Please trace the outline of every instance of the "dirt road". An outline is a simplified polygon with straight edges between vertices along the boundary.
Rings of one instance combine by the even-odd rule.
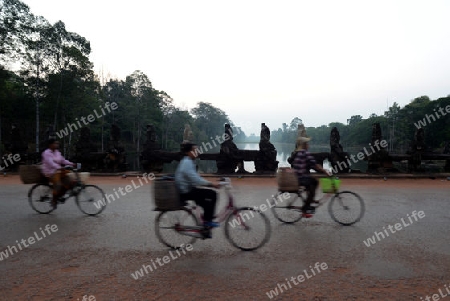
[[[363,197],[367,206],[364,218],[353,226],[343,227],[333,222],[325,207],[320,208],[313,218],[291,225],[285,225],[276,220],[270,211],[265,212],[270,219],[272,227],[271,237],[266,246],[254,252],[243,252],[234,248],[225,239],[222,228],[215,230],[213,240],[198,240],[186,253],[172,254],[157,239],[154,233],[154,223],[156,212],[152,211],[151,183],[138,188],[112,202],[99,217],[85,217],[71,200],[49,215],[41,215],[34,212],[28,204],[26,195],[30,185],[22,185],[16,175],[0,179],[0,253],[7,253],[0,262],[0,300],[84,300],[130,300],[381,300],[419,300],[435,294],[441,299],[450,294],[450,245],[448,236],[450,223],[450,181],[425,179],[417,180],[372,180],[344,179],[342,189],[355,191]],[[235,194],[240,205],[259,206],[277,191],[275,178],[234,178]],[[130,184],[133,178],[101,177],[90,179],[108,193]],[[401,229],[382,238],[380,232],[402,223]],[[27,241],[34,236],[34,243],[20,250],[17,246],[23,238]],[[166,255],[171,260],[153,266],[153,272],[142,267],[162,260]],[[413,218],[413,211],[423,213],[422,218]],[[367,247],[369,237],[375,240]]]

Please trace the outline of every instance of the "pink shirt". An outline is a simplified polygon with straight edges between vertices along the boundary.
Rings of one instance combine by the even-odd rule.
[[[73,165],[73,163],[65,159],[58,150],[53,151],[50,149],[46,149],[42,154],[42,163],[41,172],[47,177],[51,177],[56,171],[62,167],[62,165]]]

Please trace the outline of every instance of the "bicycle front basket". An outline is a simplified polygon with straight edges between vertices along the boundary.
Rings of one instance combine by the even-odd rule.
[[[176,210],[181,207],[181,203],[180,199],[179,194],[175,185],[175,181],[171,180],[161,179],[156,179],[153,184],[153,188],[155,204],[158,210]]]
[[[341,182],[341,180],[333,178],[320,178],[320,184],[324,193],[330,193],[335,192],[339,189]]]

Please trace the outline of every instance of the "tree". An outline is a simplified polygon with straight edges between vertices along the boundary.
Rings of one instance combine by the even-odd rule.
[[[28,6],[20,1],[16,0],[1,0],[0,5],[0,63],[8,64],[20,59],[21,52],[24,46],[23,42],[24,36],[29,33],[34,21],[34,17],[29,10]]]
[[[397,102],[394,102],[392,106],[387,110],[389,111],[385,111],[385,116],[388,120],[388,126],[387,126],[389,137],[389,151],[393,151],[395,142],[395,125],[397,118],[397,116],[400,110],[400,107]]]
[[[299,123],[300,124],[303,124],[302,119],[301,119],[297,117],[293,118],[289,126],[289,130],[291,131],[295,131],[296,132],[298,128]]]
[[[427,96],[421,96],[419,97],[418,97],[413,100],[412,100],[410,104],[414,106],[420,106],[428,104],[430,102],[430,98]]]
[[[349,126],[353,126],[357,124],[363,120],[363,117],[360,115],[354,115],[350,117],[351,118],[347,120]]]
[[[139,154],[140,150],[141,140],[143,131],[146,124],[152,124],[159,130],[162,115],[160,107],[160,100],[157,95],[157,93],[153,88],[151,83],[147,76],[143,72],[136,70],[130,75],[126,77],[126,86],[129,96],[127,99],[126,107],[128,118],[132,121],[133,127],[132,132],[133,142],[136,146],[136,150]]]
[[[226,113],[222,110],[213,106],[212,104],[204,102],[199,102],[196,107],[191,110],[191,112],[194,116],[194,121],[197,128],[203,133],[203,138],[200,132],[199,134],[198,139],[208,139],[224,132],[224,124],[228,123],[233,126]]]
[[[21,60],[22,66],[21,74],[25,79],[32,93],[35,100],[36,116],[36,129],[35,136],[36,152],[39,152],[40,110],[41,101],[45,95],[45,91],[41,77],[44,76],[44,82],[45,80],[45,76],[48,76],[49,64],[46,58],[50,55],[51,51],[49,35],[48,35],[51,25],[42,17],[36,17],[33,21],[33,28],[23,39],[24,45],[23,60]]]

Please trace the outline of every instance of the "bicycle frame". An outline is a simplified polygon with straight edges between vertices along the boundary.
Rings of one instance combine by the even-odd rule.
[[[228,178],[223,178],[219,183],[220,187],[224,187],[228,201],[226,205],[220,210],[218,214],[216,214],[213,218],[218,220],[219,223],[223,223],[226,219],[236,208],[234,204],[234,198],[231,192],[232,187],[231,184],[231,180]],[[191,211],[195,216],[197,219],[199,223],[203,224],[204,220],[203,221],[203,216],[198,208],[199,206],[194,203],[193,205],[188,205],[187,209]]]
[[[312,204],[312,206],[316,208],[320,207],[329,201],[334,196],[339,194],[339,190],[337,189],[335,184],[333,180],[331,189],[332,188],[330,192],[325,192],[320,199],[315,200]],[[308,192],[306,190],[304,186],[301,186],[296,194],[303,201],[306,199],[301,195],[304,191],[307,195],[306,197],[308,197]],[[287,207],[298,208],[296,207],[301,208],[301,206],[292,206],[291,203],[296,201],[295,200],[295,199],[291,201]],[[318,187],[320,186],[319,184]]]
[[[226,198],[224,207],[214,217],[217,222],[223,223],[224,234],[227,240],[235,247],[245,251],[255,250],[267,242],[270,236],[270,221],[262,212],[251,207],[237,207],[234,202],[234,198],[231,189],[231,181],[227,178],[222,178],[217,188],[224,188],[226,193]],[[189,202],[187,206],[175,208],[172,210],[162,210],[158,215],[155,221],[155,229],[158,239],[167,246],[174,249],[179,248],[179,242],[181,239],[185,241],[187,238],[179,238],[181,236],[190,236],[195,238],[188,240],[192,242],[197,238],[201,239],[212,238],[211,230],[215,227],[209,227],[203,223],[203,217],[200,210],[195,203]],[[254,217],[256,222],[249,222]]]
[[[328,210],[333,220],[344,226],[351,225],[360,220],[364,213],[364,201],[359,195],[351,191],[339,191],[339,187],[340,181],[336,178],[331,178],[331,182],[321,178],[320,184],[321,190],[323,193],[319,198],[314,200],[308,205],[314,208],[320,207],[327,203],[328,203]],[[300,186],[298,190],[286,191],[293,194],[295,196],[284,206],[273,206],[272,208],[273,213],[277,219],[284,223],[292,224],[298,221],[303,217],[311,217],[306,215],[303,209],[304,209],[308,195],[307,194],[306,187]],[[288,212],[290,210],[304,214],[299,215],[296,213],[285,215],[284,212]],[[278,194],[285,192],[279,189]],[[295,203],[299,198],[299,203]],[[356,208],[355,212],[352,211]]]
[[[72,182],[75,182],[71,188],[66,191],[65,195],[61,196],[60,199],[64,202],[68,199],[75,196],[80,192],[77,188],[83,187],[83,183],[81,180],[77,169],[69,168],[71,169],[66,169],[73,172],[75,176],[75,180]]]
[[[231,184],[231,180],[228,178],[223,178],[219,183],[220,187],[224,187],[227,197],[228,201],[226,205],[221,209],[219,213],[214,216],[214,217],[219,223],[223,223],[227,219],[229,215],[236,211],[237,208],[234,203],[234,198],[231,192],[232,187]],[[203,216],[198,208],[199,206],[194,203],[193,205],[189,204],[185,208],[194,215],[197,221],[197,226],[182,226],[176,225],[175,230],[181,234],[195,237],[204,230],[203,223],[204,221]],[[249,227],[246,224],[244,219],[239,215],[240,225],[245,228]]]

